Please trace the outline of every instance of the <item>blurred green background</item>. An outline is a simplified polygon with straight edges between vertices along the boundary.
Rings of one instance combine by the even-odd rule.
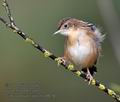
[[[19,36],[15,34],[8,29],[0,22],[0,102],[61,102],[93,102],[99,102],[103,101],[108,102],[113,102],[114,100],[110,97],[92,86],[90,86],[82,79],[77,77],[70,72],[65,70],[62,66],[58,67],[56,63],[50,59],[44,58],[42,53],[38,51],[28,44]],[[120,0],[8,0],[12,13],[17,25],[26,33],[37,42],[58,56],[62,56],[63,54],[64,37],[60,35],[55,36],[51,35],[56,31],[58,21],[65,17],[72,17],[84,20],[95,24],[100,28],[102,33],[106,34],[106,38],[103,43],[103,47],[102,56],[99,61],[97,65],[98,69],[98,74],[94,77],[99,80],[108,86],[112,83],[120,84],[120,63],[119,65],[120,59],[120,44],[119,37],[120,39],[119,30],[120,26],[118,26],[120,23]],[[6,13],[2,5],[2,0],[0,0],[0,15],[6,18]],[[29,94],[28,96],[25,94]]]

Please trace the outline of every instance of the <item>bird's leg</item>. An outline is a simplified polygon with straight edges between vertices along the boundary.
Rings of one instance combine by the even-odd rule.
[[[93,79],[93,77],[90,72],[88,68],[87,69],[86,77],[89,82],[89,86],[90,84]]]
[[[59,66],[62,62],[65,66],[66,62],[66,61],[65,57],[59,57],[55,59],[58,63]]]

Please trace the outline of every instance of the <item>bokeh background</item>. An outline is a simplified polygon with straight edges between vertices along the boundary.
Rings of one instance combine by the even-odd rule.
[[[53,61],[44,57],[41,52],[38,51],[28,44],[19,36],[15,34],[8,29],[0,22],[0,102],[61,102],[81,102],[99,102],[103,101],[108,102],[113,102],[114,100],[110,97],[92,86],[90,86],[82,79],[77,77],[70,72],[65,70],[62,66],[58,67],[56,63]],[[84,20],[92,23],[98,26],[103,34],[106,34],[106,38],[103,43],[103,47],[102,56],[99,61],[97,65],[98,69],[98,74],[94,77],[99,80],[103,83],[108,86],[112,83],[120,84],[120,33],[120,0],[8,0],[11,10],[17,25],[26,33],[37,42],[58,56],[62,56],[63,54],[64,37],[60,35],[53,36],[52,34],[56,31],[58,21],[65,17],[72,17]],[[2,5],[2,0],[0,0],[0,15],[6,18],[6,13]]]

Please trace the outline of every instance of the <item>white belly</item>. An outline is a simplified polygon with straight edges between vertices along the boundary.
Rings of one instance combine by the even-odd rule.
[[[81,45],[77,43],[76,44],[68,49],[68,51],[71,57],[71,60],[76,64],[77,64],[81,65],[82,63],[93,51],[89,43],[83,44],[85,45]]]

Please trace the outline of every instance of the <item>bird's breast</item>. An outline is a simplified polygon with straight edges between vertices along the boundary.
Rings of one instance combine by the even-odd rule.
[[[68,53],[70,57],[70,60],[77,65],[81,65],[83,67],[87,67],[92,66],[95,62],[97,58],[97,48],[96,50],[94,42],[88,41],[83,43],[82,41],[82,43],[78,41],[78,43],[77,41],[74,45],[67,48]]]

